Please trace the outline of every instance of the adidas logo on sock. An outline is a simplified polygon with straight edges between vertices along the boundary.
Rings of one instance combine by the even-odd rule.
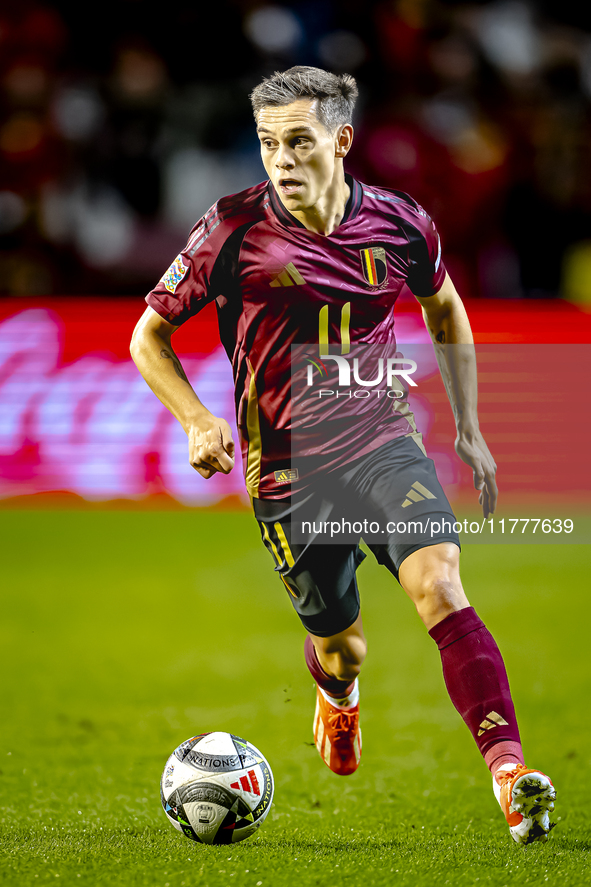
[[[272,287],[289,286],[304,284],[306,281],[298,271],[293,263],[291,261],[281,272],[278,276],[271,281],[270,286]]]
[[[485,731],[494,728],[495,726],[508,725],[508,722],[497,713],[493,711],[488,713],[485,719],[481,722],[477,736],[479,737],[484,734]]]
[[[425,499],[436,499],[437,497],[433,494],[423,485],[419,481],[413,483],[411,488],[406,495],[407,497],[402,504],[403,508],[410,506],[415,502],[423,501]]]

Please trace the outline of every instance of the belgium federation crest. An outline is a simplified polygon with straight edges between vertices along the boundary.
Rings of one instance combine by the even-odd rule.
[[[360,250],[360,256],[362,269],[365,280],[371,286],[379,286],[386,282],[388,274],[386,257],[386,253],[384,247],[371,247]]]

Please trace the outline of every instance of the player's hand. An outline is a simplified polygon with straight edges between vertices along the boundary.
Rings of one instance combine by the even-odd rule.
[[[458,455],[464,462],[472,468],[475,488],[480,491],[479,502],[482,507],[485,519],[495,512],[498,494],[498,490],[495,478],[497,467],[480,431],[470,433],[459,433],[455,443],[455,448]]]
[[[224,419],[210,415],[204,420],[200,421],[198,426],[191,426],[188,432],[189,446],[189,462],[201,476],[208,479],[218,472],[227,474],[233,469],[235,449],[230,427]]]

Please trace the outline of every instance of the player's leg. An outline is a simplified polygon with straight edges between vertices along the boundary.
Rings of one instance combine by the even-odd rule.
[[[378,561],[388,568],[403,586],[441,652],[445,681],[453,703],[468,725],[488,765],[496,768],[505,763],[523,763],[518,728],[504,665],[496,644],[468,601],[461,583],[459,568],[459,539],[454,529],[455,517],[437,477],[434,465],[413,438],[401,438],[373,453],[349,473],[348,482],[377,523],[379,531],[374,539],[367,540]]]
[[[515,791],[524,797],[523,812],[508,821],[515,841],[526,842],[543,837],[549,829],[548,812],[551,808],[554,792],[549,779],[538,772],[524,771],[519,732],[503,659],[491,634],[469,603],[462,586],[459,569],[459,539],[454,530],[455,518],[430,460],[412,438],[403,438],[371,454],[349,473],[349,485],[370,511],[382,530],[389,525],[387,541],[366,539],[379,562],[386,566],[401,583],[413,601],[420,616],[440,650],[445,681],[452,701],[469,728],[495,779],[495,788],[507,817],[514,797],[513,809],[519,801]]]
[[[289,594],[290,601],[308,633],[305,640],[305,661],[317,685],[317,695],[314,728],[315,743],[322,758],[332,771],[340,775],[350,774],[358,767],[361,754],[361,732],[359,726],[359,694],[357,676],[366,652],[366,644],[361,623],[359,596],[356,580],[356,569],[365,556],[356,544],[344,545],[317,544],[314,538],[304,542],[294,540],[292,534],[292,519],[296,513],[301,518],[297,503],[257,502],[255,512],[264,542],[276,562],[275,568]]]
[[[313,725],[314,740],[319,754],[330,769],[338,775],[351,775],[359,766],[362,748],[362,738],[359,723],[359,687],[357,677],[367,650],[359,610],[359,597],[355,574],[360,552],[347,546],[333,546],[313,545],[296,561],[284,580],[292,595],[292,602],[308,632],[304,646],[306,664],[316,684],[316,704]],[[307,604],[308,613],[302,613],[303,601]],[[347,625],[355,613],[354,621]]]
[[[505,763],[523,763],[518,727],[504,664],[496,643],[469,603],[462,586],[459,569],[459,547],[451,543],[445,542],[415,550],[404,559],[398,568],[398,580],[413,602],[420,617],[440,650],[444,677],[452,702],[470,729],[480,751],[491,770]]]
[[[324,637],[319,637],[308,633],[305,643],[305,659],[309,670],[317,685],[317,697],[313,728],[315,742],[320,755],[333,772],[339,775],[349,775],[358,768],[361,756],[362,740],[359,724],[359,686],[357,678],[367,651],[367,646],[363,632],[361,614],[353,624],[343,631]]]
[[[549,813],[554,807],[555,791],[549,778],[542,773],[525,767],[515,713],[503,659],[493,637],[468,602],[461,584],[459,568],[459,548],[451,543],[443,543],[416,550],[404,559],[398,569],[399,581],[415,605],[418,613],[440,650],[445,681],[451,700],[469,728],[493,776],[493,786],[515,841],[523,843],[546,839],[550,828]]]
[[[398,569],[398,580],[413,602],[420,617],[428,630],[448,616],[470,606],[461,582],[459,568],[460,547],[450,542],[441,542],[411,552],[404,560]]]
[[[327,637],[320,637],[309,634],[306,646],[308,651],[312,643],[314,650],[314,654],[308,667],[316,661],[326,676],[334,680],[335,684],[347,686],[334,686],[337,691],[343,690],[358,677],[367,652],[367,644],[363,630],[361,613],[354,623],[342,631]]]

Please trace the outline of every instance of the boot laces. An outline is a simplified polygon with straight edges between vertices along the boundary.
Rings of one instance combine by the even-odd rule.
[[[518,763],[513,769],[499,771],[494,775],[498,785],[502,786],[511,781],[523,771],[524,772],[528,771],[528,768],[524,765]]]
[[[331,712],[328,716],[328,724],[330,729],[334,732],[336,741],[346,739],[356,732],[359,718],[359,711],[339,710],[335,712]]]

